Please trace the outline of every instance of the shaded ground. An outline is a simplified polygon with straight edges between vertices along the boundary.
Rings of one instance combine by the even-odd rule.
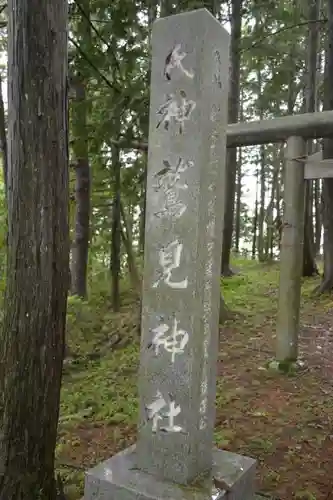
[[[317,281],[311,279],[304,284],[302,301],[300,354],[305,366],[297,373],[277,374],[266,369],[267,363],[273,356],[277,299],[278,268],[237,261],[237,267],[241,267],[241,274],[225,281],[223,287],[227,304],[240,313],[236,321],[221,328],[218,369],[217,414],[215,439],[218,446],[228,450],[249,455],[258,459],[258,490],[267,493],[272,492],[283,500],[333,500],[333,432],[331,423],[333,419],[332,379],[333,375],[333,321],[332,300],[329,296],[314,302],[310,295]],[[72,334],[70,348],[78,352],[76,361],[66,368],[62,398],[61,421],[58,451],[59,468],[66,477],[68,489],[73,499],[82,494],[83,470],[129,445],[135,441],[136,403],[136,373],[138,362],[137,345],[132,345],[113,352],[105,351],[100,359],[86,353],[104,343],[107,329],[103,320],[103,337],[93,340],[82,329]],[[86,319],[76,314],[74,324],[86,324]],[[79,314],[89,314],[85,307]],[[114,325],[115,319],[111,317],[110,321]]]

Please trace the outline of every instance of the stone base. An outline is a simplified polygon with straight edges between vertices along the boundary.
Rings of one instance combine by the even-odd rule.
[[[162,480],[139,470],[135,466],[135,445],[120,453],[91,469],[86,473],[85,484],[84,500],[223,500],[255,500],[255,490],[254,486],[255,478],[256,461],[250,458],[221,450],[214,449],[212,475],[193,484],[185,486]]]

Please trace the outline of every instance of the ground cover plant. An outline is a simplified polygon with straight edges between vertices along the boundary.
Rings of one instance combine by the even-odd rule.
[[[332,387],[333,364],[332,301],[330,296],[315,299],[311,293],[317,282],[316,278],[304,280],[302,290],[300,365],[284,373],[275,372],[267,366],[274,356],[275,320],[277,307],[279,267],[277,263],[263,264],[244,259],[235,259],[233,264],[238,270],[238,274],[221,282],[226,301],[235,316],[220,327],[215,442],[218,447],[255,457],[259,461],[257,483],[258,491],[284,499],[329,500],[332,488],[330,474],[333,464],[333,438],[331,422],[333,418]],[[111,313],[106,281],[97,275],[92,278],[89,303],[76,298],[69,298],[67,349],[63,380],[60,423],[57,451],[57,466],[66,483],[66,492],[73,500],[82,496],[84,471],[88,468],[135,442],[137,411],[137,379],[139,339],[139,304],[127,283],[123,283],[121,313]]]

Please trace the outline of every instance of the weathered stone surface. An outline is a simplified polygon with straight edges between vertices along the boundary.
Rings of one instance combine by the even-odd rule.
[[[254,492],[253,488],[255,472],[255,460],[220,450],[214,450],[212,474],[193,485],[179,485],[159,479],[145,472],[136,469],[136,458],[135,447],[133,446],[90,470],[86,476],[84,500],[223,500],[254,500]],[[217,477],[219,481],[230,485],[230,491],[223,490],[214,486],[213,477]]]
[[[218,348],[218,323],[222,226],[223,222],[229,52],[229,35],[207,10],[201,9],[159,20],[155,23],[152,36],[152,71],[146,218],[145,257],[143,288],[142,335],[139,389],[140,401],[140,417],[137,450],[138,468],[174,482],[186,484],[200,474],[210,470],[212,462],[212,444],[215,410],[216,361]]]
[[[145,254],[143,287],[141,355],[139,381],[140,414],[137,446],[119,454],[89,471],[86,476],[85,500],[238,500],[254,500],[255,460],[212,449],[215,411],[216,366],[218,349],[218,324],[220,293],[220,267],[224,205],[225,158],[229,61],[229,35],[206,9],[201,9],[156,21],[152,37],[151,99],[147,188]]]

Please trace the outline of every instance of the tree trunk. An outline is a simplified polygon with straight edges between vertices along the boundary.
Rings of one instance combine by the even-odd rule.
[[[242,170],[242,149],[240,148],[238,149],[237,174],[236,200],[235,226],[235,252],[239,253],[240,240],[241,222],[241,209],[242,187],[242,177],[243,179]],[[240,105],[240,122],[244,121],[243,104],[243,92],[241,92]]]
[[[315,257],[319,254],[321,250],[322,228],[322,179],[315,179],[313,185],[314,210],[315,222],[315,241],[314,245]],[[322,66],[323,55],[321,50],[319,50],[317,56],[317,68],[321,68]],[[321,109],[322,100],[319,97],[319,93],[317,90],[316,97],[316,111],[320,111]],[[320,149],[320,144],[317,143],[316,148],[318,152],[318,146]]]
[[[276,190],[276,217],[274,225],[275,227],[275,231],[277,243],[278,250],[280,251],[281,241],[280,220],[281,222],[281,210],[280,206],[281,202],[281,184],[282,172],[281,163],[280,161],[278,178]],[[283,155],[283,148],[281,148],[280,151],[280,156]]]
[[[127,261],[129,270],[130,278],[133,290],[140,295],[141,289],[141,282],[135,260],[135,254],[133,248],[131,232],[123,205],[120,200],[120,210],[123,221],[125,232],[121,226],[121,234],[124,245],[126,250],[127,256]]]
[[[254,212],[253,221],[253,225],[252,236],[253,234],[252,243],[252,259],[254,260],[256,259],[257,241],[257,236],[258,216],[258,195],[259,175],[259,171],[257,168],[256,179],[256,194]]]
[[[311,201],[312,184],[312,180],[305,180],[305,203],[304,226],[303,264],[302,276],[309,277],[318,274],[318,270],[316,265],[313,236],[313,209]],[[308,46],[307,76],[305,98],[305,112],[314,112],[316,107],[316,88],[317,66],[317,59],[319,36],[319,25],[315,22],[309,23]],[[312,21],[317,20],[319,15],[319,3],[315,0],[308,0],[308,19]],[[313,141],[308,141],[307,153],[312,155],[313,145]]]
[[[273,213],[275,202],[275,196],[277,192],[277,187],[279,180],[280,163],[279,146],[276,146],[274,153],[274,167],[272,180],[271,185],[271,197],[266,213],[267,228],[266,243],[265,253],[266,255],[266,259],[273,259],[274,239],[274,220]]]
[[[57,497],[54,477],[54,458],[57,434],[61,379],[65,340],[66,305],[69,281],[68,180],[67,102],[67,1],[30,0],[28,7],[26,0],[8,0],[9,25],[8,40],[8,154],[8,252],[4,320],[0,345],[1,352],[0,383],[1,404],[0,421],[1,434],[0,445],[0,500],[53,500]]]
[[[71,273],[71,293],[85,299],[87,295],[87,274],[90,231],[90,173],[88,143],[87,120],[88,109],[84,84],[82,80],[82,75],[78,74],[73,85],[76,92],[76,101],[73,105],[73,133],[74,137],[73,146],[73,150],[76,161],[75,166],[76,175],[75,196],[76,201],[75,222],[75,234],[72,246]]]
[[[145,229],[146,207],[146,203],[147,181],[147,169],[148,157],[147,153],[144,153],[144,159],[143,157],[144,165],[143,179],[142,181],[140,211],[139,234],[139,250],[142,258],[144,254],[145,240]]]
[[[145,241],[145,230],[146,208],[147,177],[148,156],[147,152],[143,152],[143,166],[142,183],[140,191],[140,207],[139,230],[139,252],[143,261]],[[152,26],[156,19],[157,13],[157,0],[150,0],[148,10],[148,17],[149,45],[151,42],[151,38]],[[161,17],[167,16],[172,8],[172,3],[168,0],[162,0],[160,3],[161,11],[160,13]],[[144,137],[148,137],[149,131],[149,119],[148,114],[146,115],[142,125],[143,133]],[[147,70],[146,79],[148,89],[150,85],[151,71],[151,63],[149,59],[148,72]],[[149,110],[149,101],[146,109]]]
[[[121,212],[120,208],[121,194],[120,195],[121,187],[121,170],[120,151],[118,146],[113,144],[111,147],[112,151],[112,163],[114,179],[114,193],[112,215],[111,247],[111,260],[112,294],[112,305],[114,312],[119,312],[120,308],[120,285],[121,245]]]
[[[174,13],[173,0],[161,0],[160,3],[160,17],[163,17],[171,15]]]
[[[303,256],[303,263],[302,276],[306,277],[310,277],[319,274],[318,271],[315,260],[315,256],[313,242],[313,222],[310,191],[311,191],[311,181],[307,180],[305,182],[305,203],[304,226],[304,233]]]
[[[263,144],[260,148],[260,201],[258,219],[258,256],[259,262],[263,262],[265,260],[264,245],[264,227],[265,215],[266,181],[266,167],[265,163],[266,163],[265,147]]]
[[[318,255],[320,251],[321,241],[322,224],[321,217],[321,192],[320,179],[314,181],[314,195],[313,193],[314,199],[315,221],[315,255]]]
[[[148,28],[150,28],[153,23],[156,19],[157,15],[157,0],[148,0],[147,4],[148,8]]]
[[[239,154],[237,164],[237,173],[236,196],[236,200],[235,223],[235,252],[239,253],[240,236],[241,222],[241,208],[242,186],[242,173],[241,168],[242,164],[241,149],[239,149]]]
[[[231,58],[230,71],[230,84],[228,102],[228,123],[235,123],[238,121],[239,109],[240,85],[240,63],[241,55],[240,48],[241,44],[242,0],[232,0],[231,32],[230,53]],[[224,224],[223,235],[223,241],[221,263],[221,274],[225,276],[229,276],[233,274],[230,268],[230,261],[232,241],[234,214],[236,173],[237,165],[237,152],[236,148],[229,148],[226,153],[227,171],[226,179]]]
[[[5,114],[3,97],[2,88],[2,79],[0,75],[0,140],[3,159],[3,177],[5,189],[5,193],[6,201],[8,196],[8,184],[7,180],[8,174],[8,157],[6,129],[5,118]]]
[[[202,7],[207,9],[215,16],[213,17],[217,17],[219,13],[221,2],[221,0],[202,0]]]
[[[323,186],[322,190],[323,198],[323,214],[324,236],[324,273],[323,280],[318,290],[319,293],[331,291],[333,287],[333,179],[323,179]],[[325,67],[324,94],[324,110],[333,110],[333,0],[328,0],[328,8],[327,39]],[[324,139],[323,144],[323,159],[333,158],[333,139]]]

